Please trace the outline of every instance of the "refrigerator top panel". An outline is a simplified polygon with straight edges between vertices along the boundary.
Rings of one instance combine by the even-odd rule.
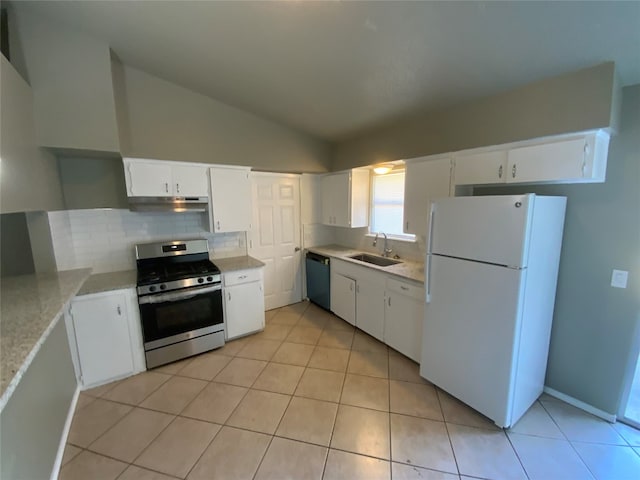
[[[516,268],[526,268],[529,238],[529,233],[535,200],[535,194],[524,195],[459,197],[438,199],[433,202],[431,213],[432,217],[429,241],[429,251],[433,254],[465,259]]]

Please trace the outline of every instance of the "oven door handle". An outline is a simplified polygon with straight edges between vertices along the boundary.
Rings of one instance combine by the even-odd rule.
[[[216,286],[205,287],[194,289],[190,289],[177,292],[172,292],[161,294],[149,295],[137,298],[140,305],[145,304],[153,304],[183,300],[189,299],[201,294],[219,291],[222,289],[221,285],[214,285]]]

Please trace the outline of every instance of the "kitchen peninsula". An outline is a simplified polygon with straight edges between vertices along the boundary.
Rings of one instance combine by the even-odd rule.
[[[77,384],[70,353],[65,324],[62,318],[66,307],[90,275],[90,268],[51,273],[2,278],[0,315],[1,363],[0,435],[2,439],[1,478],[15,478],[18,473],[23,478],[48,478],[56,461],[61,461],[56,456],[68,413],[75,399]]]

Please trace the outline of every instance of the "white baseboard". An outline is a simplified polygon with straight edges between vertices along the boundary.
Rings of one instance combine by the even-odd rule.
[[[617,415],[606,412],[565,394],[546,386],[544,388],[544,392],[551,396],[563,401],[584,411],[611,423],[615,423],[617,419]]]
[[[57,453],[50,477],[50,480],[57,480],[58,478],[66,445],[67,440],[80,392],[80,386],[78,385],[75,391],[70,405],[60,441]]]

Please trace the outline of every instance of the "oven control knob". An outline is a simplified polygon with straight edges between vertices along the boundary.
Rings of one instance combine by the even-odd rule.
[[[160,290],[164,290],[166,289],[166,285],[164,284],[162,284],[159,286]]]
[[[202,278],[198,278],[198,283],[204,283],[204,278],[200,277]]]
[[[213,281],[213,277],[209,276],[208,276],[206,280],[209,282],[212,282]]]
[[[154,286],[150,286],[149,289],[150,292],[154,292],[156,289],[156,287]]]

